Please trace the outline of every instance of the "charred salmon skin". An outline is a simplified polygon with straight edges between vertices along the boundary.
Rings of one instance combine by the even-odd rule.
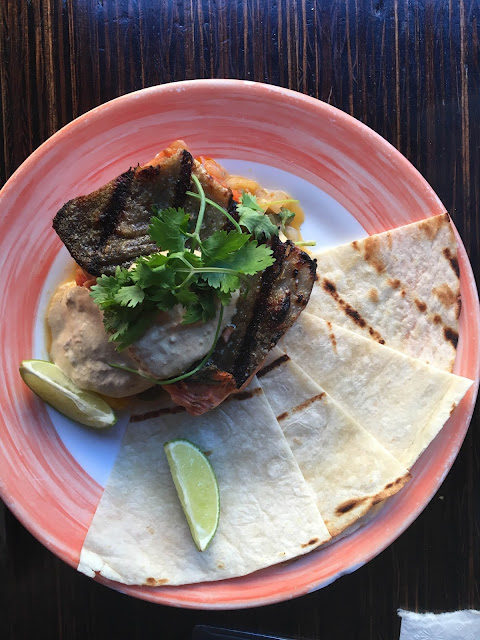
[[[118,265],[128,267],[141,255],[148,255],[158,250],[149,237],[148,228],[153,212],[153,204],[160,209],[171,207],[184,207],[194,222],[198,209],[198,199],[187,195],[188,190],[195,191],[191,178],[193,172],[197,176],[208,198],[228,209],[232,206],[232,191],[215,181],[186,149],[179,149],[169,157],[163,158],[160,163],[152,163],[130,169],[93,193],[70,200],[59,210],[53,221],[53,227],[79,266],[92,276],[112,275]],[[209,235],[217,229],[228,226],[228,220],[210,205],[207,205],[200,235]]]

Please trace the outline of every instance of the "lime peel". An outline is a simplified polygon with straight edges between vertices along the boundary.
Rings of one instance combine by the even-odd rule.
[[[66,416],[84,425],[100,429],[112,426],[116,423],[117,419],[115,412],[105,401],[96,394],[82,390],[78,387],[53,363],[47,361],[34,359],[22,361],[19,370],[21,376],[26,385],[38,396],[48,404]]]
[[[186,439],[176,439],[165,443],[164,448],[173,480],[193,539],[199,551],[203,551],[208,547],[216,532],[219,520],[220,506],[219,488],[214,470],[209,460],[197,445]]]

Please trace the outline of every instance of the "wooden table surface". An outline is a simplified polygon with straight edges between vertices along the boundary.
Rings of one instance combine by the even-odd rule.
[[[86,111],[121,94],[152,85],[193,78],[224,77],[261,81],[287,87],[324,100],[361,120],[397,147],[424,175],[448,209],[462,237],[479,282],[480,212],[480,3],[474,0],[225,0],[1,0],[0,5],[0,141],[0,179],[1,185],[34,149],[58,129]],[[42,547],[3,506],[0,510],[0,637],[21,640],[32,637],[69,639],[143,638],[189,639],[195,624],[209,624],[302,638],[394,639],[398,637],[397,607],[435,611],[480,607],[479,579],[480,561],[480,422],[477,410],[461,452],[441,489],[415,523],[391,546],[363,568],[316,593],[285,603],[253,610],[226,612],[181,611],[128,598],[96,583],[67,566]]]

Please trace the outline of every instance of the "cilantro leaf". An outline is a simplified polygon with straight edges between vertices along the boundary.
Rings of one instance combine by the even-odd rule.
[[[180,288],[175,294],[177,301],[185,306],[193,305],[199,302],[199,296],[194,292],[187,288]]]
[[[216,313],[216,308],[215,299],[211,291],[202,291],[202,295],[198,296],[197,302],[188,307],[182,321],[183,325],[191,324],[197,322],[205,322],[215,317]]]
[[[278,228],[265,213],[262,207],[258,204],[256,196],[252,195],[243,190],[240,202],[237,206],[237,212],[239,215],[239,224],[245,227],[258,239],[264,238],[268,239],[275,235],[278,235]]]
[[[215,231],[212,235],[202,242],[202,255],[205,265],[209,265],[215,261],[224,259],[231,253],[236,251],[242,247],[250,238],[249,234],[242,233],[237,231],[232,231],[228,232],[222,230]]]
[[[239,288],[241,284],[241,279],[236,273],[244,275],[253,275],[271,266],[274,262],[273,253],[271,249],[263,244],[258,245],[257,240],[252,240],[244,245],[237,251],[228,255],[225,259],[217,261],[210,266],[220,269],[228,269],[235,273],[216,273],[206,272],[202,274],[202,278],[213,288],[219,288],[222,292],[227,293],[232,292]]]
[[[258,204],[256,196],[248,193],[247,191],[243,191],[241,196],[240,205],[258,212],[264,213],[264,211],[260,205]]]
[[[177,299],[172,291],[168,289],[159,289],[152,292],[148,293],[148,298],[151,302],[155,303],[155,306],[158,310],[165,311],[171,310],[177,303]]]
[[[227,306],[231,301],[232,296],[231,292],[224,292],[220,290],[216,290],[216,294],[220,301],[223,306]]]
[[[96,284],[92,286],[90,295],[94,301],[101,309],[105,309],[116,304],[115,296],[123,285],[124,286],[129,280],[130,275],[127,269],[121,267],[117,267],[115,276],[102,275],[99,279],[98,277]]]
[[[135,307],[139,304],[142,303],[145,297],[145,294],[142,288],[135,284],[135,285],[124,286],[120,288],[114,297],[115,302],[117,302],[122,306]]]
[[[152,269],[163,266],[168,262],[168,256],[161,253],[155,253],[148,256],[142,256],[137,259],[135,263],[137,269],[140,264],[145,265]]]
[[[200,304],[195,304],[188,308],[188,309],[184,315],[182,321],[182,325],[186,325],[191,324],[202,321],[202,315],[203,311]]]
[[[159,210],[157,216],[152,217],[149,228],[149,233],[151,238],[161,250],[172,251],[182,251],[185,247],[186,235],[188,228],[188,224],[190,217],[182,208],[177,209],[171,208]]]
[[[202,278],[211,288],[217,289],[226,294],[237,290],[241,284],[241,279],[236,274],[206,272],[202,274]]]
[[[263,244],[258,245],[257,240],[252,240],[243,246],[237,251],[229,255],[225,260],[221,261],[221,265],[227,268],[233,269],[245,275],[252,275],[269,267],[275,262],[272,249]]]
[[[124,320],[121,326],[109,339],[117,342],[116,347],[117,351],[121,351],[142,337],[154,321],[157,311],[144,311],[138,314],[132,319]]]
[[[285,232],[285,226],[295,217],[295,213],[291,211],[287,208],[282,206],[278,214],[279,217],[282,223],[282,227],[284,232]]]
[[[238,207],[237,210],[240,214],[239,221],[240,225],[245,227],[258,239],[264,237],[268,239],[275,235],[278,235],[278,227],[272,223],[268,215],[243,207],[242,208]]]

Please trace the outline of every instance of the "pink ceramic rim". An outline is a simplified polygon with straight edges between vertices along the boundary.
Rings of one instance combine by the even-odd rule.
[[[74,140],[85,145],[85,155],[89,154],[88,137],[101,141],[115,125],[126,135],[129,114],[134,113],[136,122],[150,122],[164,113],[174,121],[182,109],[194,119],[203,118],[205,129],[216,134],[209,137],[197,123],[190,135],[172,131],[164,143],[179,135],[193,141],[192,149],[217,158],[231,156],[231,131],[240,126],[243,136],[235,151],[235,157],[251,160],[254,149],[256,160],[302,175],[338,199],[371,234],[445,211],[432,189],[408,161],[386,141],[357,120],[331,106],[296,92],[268,85],[235,80],[194,80],[145,89],[116,99],[89,112],[64,127],[42,145],[16,171],[1,191],[4,281],[1,289],[5,304],[1,322],[2,396],[0,407],[0,494],[13,513],[46,547],[72,566],[77,567],[80,549],[102,490],[81,468],[63,446],[41,403],[31,398],[18,380],[17,365],[32,350],[32,324],[38,301],[38,293],[61,243],[39,226],[42,251],[18,230],[27,203],[38,191],[39,175],[50,176],[63,152],[71,161],[75,157]],[[154,602],[187,608],[228,609],[265,605],[296,597],[320,588],[366,563],[393,542],[425,508],[448,472],[463,441],[474,409],[479,373],[479,305],[473,274],[463,245],[457,233],[463,302],[461,336],[456,371],[477,381],[440,434],[413,468],[414,480],[392,499],[372,522],[336,544],[284,566],[276,566],[240,579],[180,587],[130,587],[100,580],[119,591]],[[288,124],[303,142],[302,147],[293,149],[282,131]],[[101,169],[83,177],[86,184],[97,186],[105,181]],[[382,214],[382,198],[388,197],[387,204],[396,211],[394,225]],[[27,270],[10,249],[13,245],[16,252],[36,256]],[[34,415],[41,441],[28,440],[28,425]],[[25,284],[25,296],[14,295],[12,285],[20,276]],[[43,194],[45,211],[58,204],[50,192]],[[141,160],[148,160],[150,151],[146,142]],[[117,164],[125,166],[126,156],[119,155]],[[399,185],[388,183],[394,171]],[[257,151],[262,137],[268,148]],[[343,163],[352,162],[350,175]],[[227,104],[234,113],[221,111]],[[377,195],[382,184],[382,197]]]

